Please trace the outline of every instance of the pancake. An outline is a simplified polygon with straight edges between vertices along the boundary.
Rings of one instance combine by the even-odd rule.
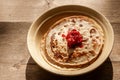
[[[49,30],[44,36],[45,42],[44,41],[45,47],[45,55],[48,61],[53,64],[60,67],[73,68],[80,68],[85,67],[93,63],[99,56],[102,50],[104,42],[104,36],[103,31],[101,27],[96,21],[89,17],[80,15],[75,15],[77,16],[71,16],[63,18],[57,21],[53,24]]]

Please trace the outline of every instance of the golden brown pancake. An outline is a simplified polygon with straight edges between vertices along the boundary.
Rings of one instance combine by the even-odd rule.
[[[60,67],[73,68],[79,68],[87,66],[94,62],[98,57],[100,54],[101,53],[104,41],[104,35],[101,27],[96,21],[89,17],[80,15],[76,15],[78,16],[71,16],[63,18],[59,20],[54,23],[46,34],[45,37],[45,55],[48,61],[51,63]]]

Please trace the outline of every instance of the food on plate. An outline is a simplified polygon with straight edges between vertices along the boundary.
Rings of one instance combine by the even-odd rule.
[[[61,19],[57,21],[53,24],[49,30],[44,36],[43,40],[45,41],[44,43],[45,51],[45,55],[48,61],[53,64],[60,67],[73,68],[81,68],[87,66],[91,64],[98,58],[101,53],[104,43],[104,34],[102,29],[100,25],[95,20],[90,17],[85,16],[81,15],[75,15],[73,16],[69,16]]]

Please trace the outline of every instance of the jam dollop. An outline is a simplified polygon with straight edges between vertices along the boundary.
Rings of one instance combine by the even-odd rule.
[[[67,32],[69,33],[65,36],[63,33],[62,37],[65,37],[67,41],[67,44],[69,48],[82,47],[83,45],[82,44],[83,38],[79,31],[75,30],[77,29],[73,29]]]

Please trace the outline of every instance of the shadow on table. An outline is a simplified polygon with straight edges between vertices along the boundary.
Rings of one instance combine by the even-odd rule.
[[[43,69],[36,64],[31,57],[30,57],[27,64],[26,71],[26,80],[112,80],[113,76],[113,69],[112,64],[110,58],[109,58],[99,67],[95,70],[89,73],[83,75],[70,77],[65,76],[61,76],[53,74]]]

